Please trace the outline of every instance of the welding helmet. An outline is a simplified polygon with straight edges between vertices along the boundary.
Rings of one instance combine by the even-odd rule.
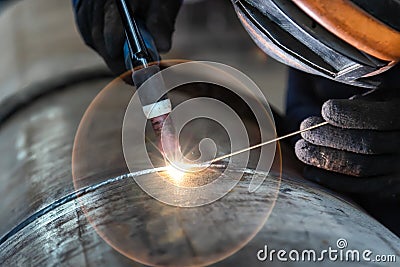
[[[263,51],[280,62],[303,71],[332,79],[344,83],[357,86],[373,88],[380,84],[373,76],[393,67],[400,59],[400,0],[383,0],[379,1],[359,0],[232,0],[239,18],[245,28],[256,43]]]

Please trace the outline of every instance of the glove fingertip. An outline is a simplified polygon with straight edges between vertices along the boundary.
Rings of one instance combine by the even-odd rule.
[[[348,106],[349,101],[347,98],[346,100],[340,99],[332,99],[327,101],[322,105],[321,112],[322,118],[330,124],[337,127],[346,128],[351,128],[352,122],[354,121],[353,117],[356,112],[357,105]]]
[[[298,159],[304,163],[306,164],[310,164],[309,160],[308,159],[310,158],[308,148],[309,148],[308,143],[303,139],[301,139],[297,141],[295,145],[295,153]]]
[[[328,121],[329,122],[334,122],[334,118],[337,117],[332,114],[338,113],[336,111],[336,109],[335,100],[328,100],[322,105],[321,114],[324,120]]]
[[[319,144],[318,139],[320,131],[320,129],[315,129],[311,130],[305,131],[301,133],[301,137],[307,141],[314,144]],[[309,117],[302,121],[302,122],[300,126],[300,129],[303,130],[307,129],[324,121],[321,117]]]
[[[321,117],[311,116],[313,117],[309,117],[303,120],[300,125],[300,130],[304,130],[308,128],[323,122],[323,119]]]
[[[148,28],[152,35],[154,39],[155,44],[159,52],[164,53],[168,52],[171,48],[172,44],[172,37],[173,31],[167,28],[161,27],[157,24],[148,24]]]
[[[172,36],[169,37],[160,37],[155,40],[157,40],[156,43],[157,48],[161,53],[165,53],[169,51],[171,49],[172,45],[172,40],[171,42]]]
[[[175,26],[176,18],[178,14],[182,1],[178,0],[159,0],[157,1],[153,1],[150,5],[150,10],[153,12],[150,12],[146,20],[146,25],[153,36],[158,50],[162,53],[168,52],[171,48],[172,44],[172,35],[175,30]]]

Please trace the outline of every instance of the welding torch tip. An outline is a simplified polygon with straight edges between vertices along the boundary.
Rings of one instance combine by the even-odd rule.
[[[175,159],[177,155],[176,155],[179,151],[179,143],[176,138],[176,134],[175,129],[172,123],[171,119],[167,119],[169,114],[165,114],[160,116],[150,119],[154,132],[158,140],[157,139],[158,144],[158,148],[161,153],[165,159],[172,156],[171,160]],[[167,158],[166,152],[170,152],[168,151],[172,152],[172,155],[169,154]]]

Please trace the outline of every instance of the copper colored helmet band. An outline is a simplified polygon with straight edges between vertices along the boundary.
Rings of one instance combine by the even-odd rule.
[[[312,18],[331,32],[358,49],[377,58],[388,61],[399,61],[400,57],[400,33],[371,16],[354,4],[347,0],[293,0],[294,3]]]

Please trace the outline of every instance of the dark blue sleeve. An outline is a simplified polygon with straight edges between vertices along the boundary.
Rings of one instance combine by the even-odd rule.
[[[321,106],[322,105],[321,101],[318,97],[315,92],[315,85],[314,76],[298,70],[291,68],[289,69],[286,102],[285,130],[288,134],[290,132],[298,130],[301,122],[306,118],[310,116],[320,116]]]
[[[72,3],[75,10],[76,10],[81,1],[82,0],[72,0]]]

